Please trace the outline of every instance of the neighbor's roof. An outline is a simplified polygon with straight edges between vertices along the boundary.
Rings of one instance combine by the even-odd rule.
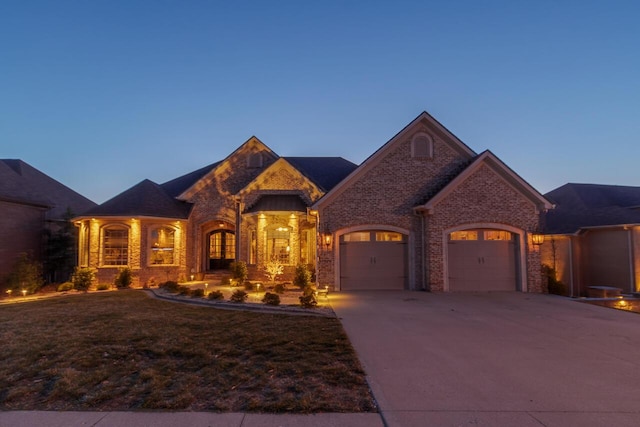
[[[549,234],[561,234],[574,233],[583,228],[608,226],[613,225],[640,224],[640,187],[608,185],[568,183],[546,194],[547,198],[556,204],[555,210],[546,213],[544,231]]]
[[[189,215],[192,207],[190,203],[179,201],[172,197],[159,185],[147,179],[145,179],[136,185],[98,206],[84,213],[82,216],[149,216],[153,217],[187,219]]]
[[[68,208],[75,214],[80,214],[95,206],[95,203],[64,185],[19,159],[0,159],[0,200],[29,204],[49,208],[45,217],[52,220],[63,219]]]
[[[341,157],[282,157],[314,183],[326,192],[330,190],[354,170],[357,168],[357,165]]]

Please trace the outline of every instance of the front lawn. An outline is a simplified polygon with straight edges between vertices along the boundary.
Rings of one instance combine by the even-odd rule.
[[[131,290],[69,296],[25,303],[0,306],[0,410],[112,410],[159,409],[232,412],[359,412],[376,411],[357,358],[338,320],[330,318],[262,314],[249,312],[226,311],[161,301],[150,298],[140,291]]]

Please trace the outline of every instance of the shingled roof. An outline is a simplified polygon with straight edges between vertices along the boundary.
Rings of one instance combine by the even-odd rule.
[[[95,206],[95,203],[21,160],[17,159],[0,159],[0,200],[39,206],[47,209],[46,218],[50,220],[59,220],[63,218],[68,208],[75,214],[80,214]]]
[[[557,205],[545,215],[545,232],[551,234],[563,234],[574,233],[583,228],[632,224],[640,224],[640,187],[608,185],[568,183],[546,194],[547,198]]]
[[[86,212],[83,216],[146,216],[168,218],[187,219],[192,208],[192,204],[179,201],[172,197],[159,185],[147,179],[145,179],[136,185],[98,206]]]
[[[222,162],[218,161],[192,172],[186,174],[161,184],[161,187],[172,197],[176,197],[185,191],[221,163]]]
[[[354,170],[357,168],[357,165],[341,157],[284,157],[284,159],[297,169],[304,175],[326,192],[330,190]]]

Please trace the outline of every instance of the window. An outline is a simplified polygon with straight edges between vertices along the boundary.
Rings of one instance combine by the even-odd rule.
[[[393,242],[402,241],[404,236],[400,233],[395,232],[379,231],[380,232],[376,232],[376,241]]]
[[[174,264],[175,234],[175,230],[168,227],[159,227],[151,230],[149,242],[150,244],[150,263],[154,265],[159,265]]]
[[[504,240],[506,241],[511,240],[512,236],[510,232],[506,231],[496,230],[488,230],[484,231],[484,240]]]
[[[411,153],[412,157],[417,158],[433,158],[433,142],[431,137],[425,133],[418,133],[412,138],[411,145]]]
[[[249,244],[249,263],[250,265],[254,265],[256,264],[257,256],[257,238],[255,229],[250,231]]]
[[[83,267],[88,266],[89,258],[89,247],[90,243],[89,238],[89,228],[88,224],[83,223],[80,228],[79,237],[80,241],[79,248],[80,246],[79,257],[79,265]]]
[[[276,228],[278,229],[267,230],[267,260],[276,260],[285,265],[290,265],[290,233],[288,228],[282,227]]]
[[[371,240],[371,234],[368,230],[364,232],[354,232],[346,234],[343,237],[343,241],[346,242],[367,242]]]
[[[113,226],[103,229],[103,253],[102,265],[109,266],[120,266],[128,264],[128,229],[125,227],[117,226]]]
[[[468,230],[464,231],[460,231],[452,232],[450,235],[450,240],[454,241],[457,240],[478,240],[478,234],[477,230]]]

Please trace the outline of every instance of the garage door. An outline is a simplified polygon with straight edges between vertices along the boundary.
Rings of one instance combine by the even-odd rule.
[[[454,291],[512,291],[517,289],[516,260],[516,245],[515,235],[509,232],[500,230],[484,230],[469,230],[454,232],[449,235],[448,250],[448,268],[449,290]]]
[[[368,290],[389,289],[400,290],[405,289],[407,281],[407,247],[406,236],[400,233],[375,230],[369,231],[359,231],[343,235],[340,239],[340,284],[341,290]]]

